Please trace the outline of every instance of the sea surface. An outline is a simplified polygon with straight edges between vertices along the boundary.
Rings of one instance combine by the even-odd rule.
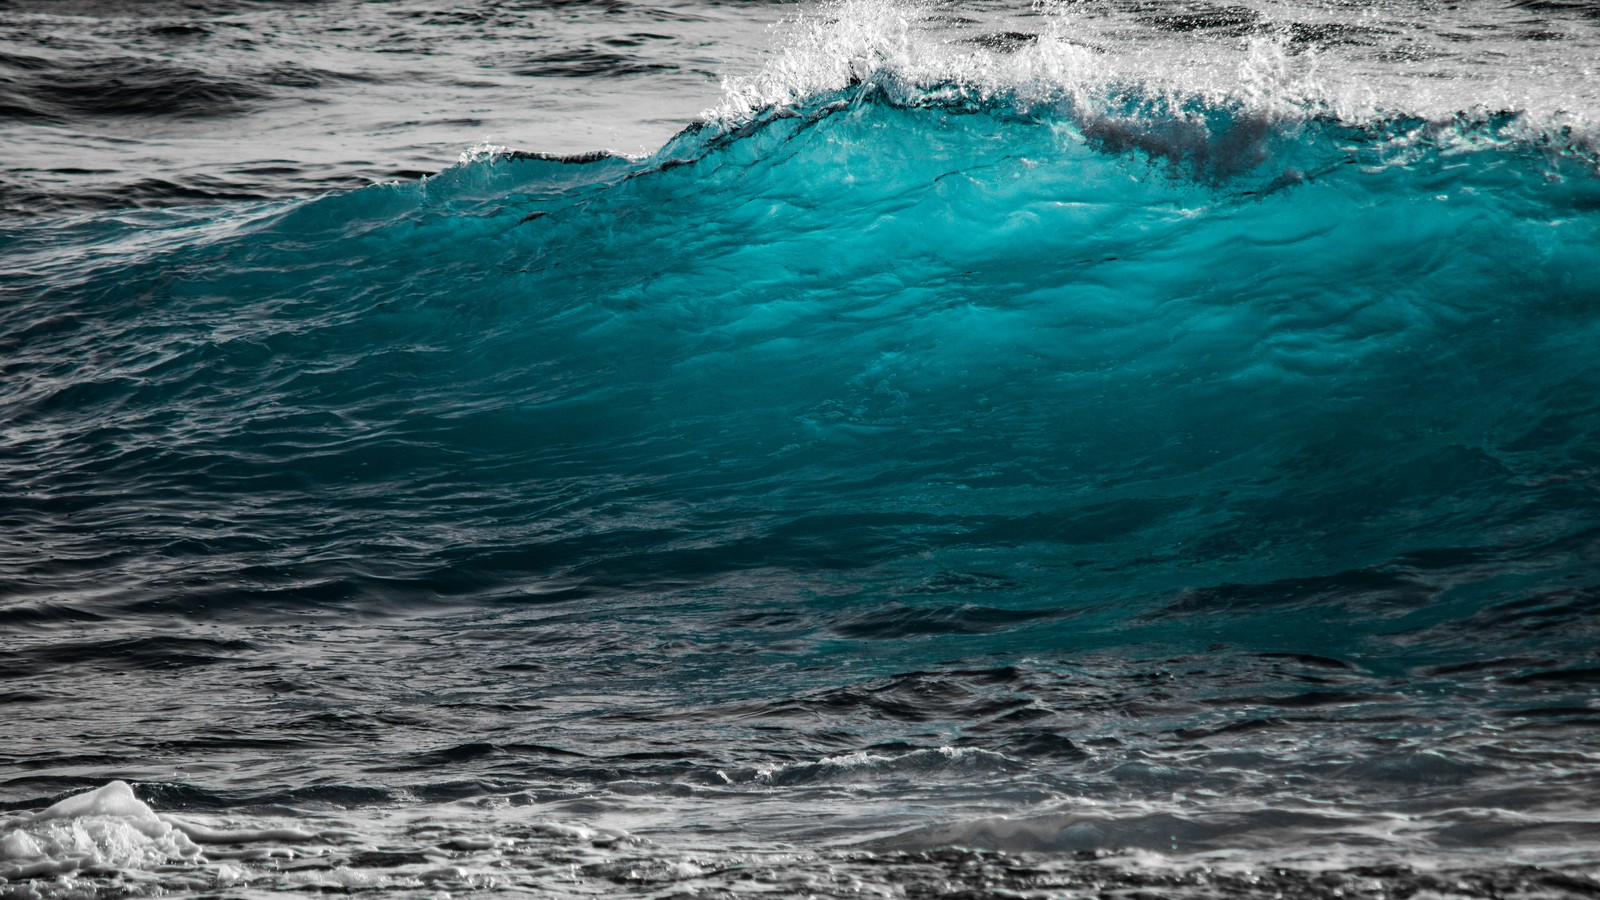
[[[1600,890],[1600,8],[1575,0],[1244,0],[1236,5],[1151,0],[757,3],[726,0],[299,0],[0,0],[0,898],[395,896],[954,898],[1595,898]]]

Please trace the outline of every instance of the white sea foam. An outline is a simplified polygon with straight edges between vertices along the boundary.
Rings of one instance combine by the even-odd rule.
[[[242,863],[295,859],[297,852],[284,844],[298,845],[323,839],[327,835],[280,823],[261,825],[207,822],[158,813],[138,798],[127,782],[115,781],[94,790],[71,796],[43,810],[0,823],[0,881],[40,882],[56,879],[62,892],[72,894],[74,878],[138,876],[175,867],[189,871],[192,882],[203,887],[232,885],[246,879],[250,871]]]
[[[1022,764],[1000,753],[983,749],[945,746],[931,749],[920,749],[898,754],[873,753],[865,750],[823,758],[813,761],[766,767],[755,771],[752,779],[755,783],[774,785],[891,777],[936,780],[942,776],[969,774],[975,771],[990,772],[1021,768]]]
[[[1014,54],[1003,54],[955,42],[948,30],[922,6],[888,0],[836,0],[785,23],[780,48],[757,74],[725,79],[723,103],[704,114],[715,122],[735,122],[769,107],[790,106],[819,95],[856,87],[862,90],[946,87],[971,91],[980,95],[1005,91],[1051,91],[1060,87],[1080,88],[1091,83],[1095,53],[1065,37],[1057,19],[1029,46]]]
[[[1548,23],[1563,30],[1561,41],[1528,41],[1519,36],[1515,16],[1486,5],[1458,9],[1458,27],[1442,33],[1426,11],[1399,4],[1375,4],[1359,14],[1311,4],[1260,0],[1228,8],[1244,25],[1225,28],[1185,28],[1119,5],[1041,0],[1027,11],[954,17],[940,7],[914,0],[828,0],[781,24],[776,50],[759,72],[724,79],[724,100],[703,116],[714,123],[737,123],[764,109],[791,106],[838,91],[955,92],[978,97],[1003,95],[1031,102],[1069,100],[1079,113],[1093,113],[1102,99],[1131,91],[1160,102],[1169,114],[1194,100],[1235,106],[1257,115],[1330,114],[1351,122],[1398,116],[1443,120],[1465,113],[1519,112],[1539,130],[1587,131],[1600,117],[1600,86],[1592,62],[1600,52],[1600,29],[1578,16]]]
[[[649,843],[616,826],[527,818],[525,810],[492,803],[451,806],[465,819],[440,818],[438,807],[408,807],[376,813],[369,810],[354,822],[319,814],[314,820],[324,827],[305,827],[313,820],[240,817],[175,816],[159,813],[137,797],[127,782],[115,781],[95,790],[71,796],[43,810],[0,823],[0,897],[67,897],[100,891],[107,885],[159,884],[172,889],[245,888],[258,881],[327,889],[417,888],[446,884],[459,889],[492,888],[500,862],[510,855],[549,850],[577,859],[605,862],[613,853],[642,853]],[[385,849],[418,834],[430,835],[432,841],[397,854]],[[699,871],[691,865],[674,871],[673,878],[692,878]]]
[[[1330,853],[1339,847],[1359,847],[1369,854],[1377,846],[1399,849],[1408,842],[1405,816],[1368,812],[1350,813],[1334,809],[1281,809],[1241,804],[1234,808],[1198,809],[1180,803],[1136,802],[1112,806],[1084,802],[1060,810],[1020,816],[988,816],[916,827],[871,844],[877,848],[902,850],[954,846],[1013,852],[1077,852],[1095,850],[1135,851],[1191,862],[1199,855],[1251,853],[1282,853],[1285,835],[1299,834],[1299,845],[1318,847],[1318,852]]]
[[[79,872],[100,872],[147,868],[168,863],[194,860],[200,856],[200,847],[182,830],[161,819],[149,806],[137,799],[126,782],[115,781],[96,790],[65,799],[39,813],[24,818],[0,835],[0,876],[9,879],[50,877]]]

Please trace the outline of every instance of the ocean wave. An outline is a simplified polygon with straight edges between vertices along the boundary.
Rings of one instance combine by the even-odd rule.
[[[7,229],[8,254],[38,294],[0,319],[17,375],[0,397],[15,426],[3,449],[25,493],[6,520],[37,549],[17,574],[59,583],[72,559],[101,581],[107,545],[154,554],[127,590],[186,571],[234,573],[184,591],[190,603],[270,607],[297,597],[312,605],[518,591],[533,582],[581,594],[705,583],[739,572],[839,573],[895,596],[903,611],[858,609],[840,633],[1010,633],[1042,606],[1054,632],[1133,620],[1161,630],[1173,617],[1131,618],[1147,602],[1185,620],[1223,591],[1236,614],[1284,605],[1242,600],[1251,591],[1310,597],[1305,578],[1346,578],[1339,603],[1296,601],[1303,614],[1402,615],[1458,577],[1440,548],[1564,557],[1559,540],[1583,541],[1584,466],[1565,449],[1585,421],[1587,283],[1600,189],[1588,159],[1524,139],[1515,117],[1353,124],[1322,117],[1264,123],[1231,103],[1174,111],[1135,93],[1120,118],[933,89],[907,96],[856,88],[770,109],[740,124],[692,128],[652,157],[548,157],[485,148],[439,176],[280,206],[126,215]],[[976,571],[1014,587],[980,625],[917,609],[963,587],[924,592],[942,573]],[[1071,615],[1026,559],[1068,564],[1093,548]],[[98,517],[94,540],[58,518],[68,506]],[[51,251],[60,240],[85,247],[67,263]],[[1001,549],[1005,559],[970,562],[977,548]],[[1102,576],[1141,560],[1135,580]],[[90,340],[97,368],[78,367]]]

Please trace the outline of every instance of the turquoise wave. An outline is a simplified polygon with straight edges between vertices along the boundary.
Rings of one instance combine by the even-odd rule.
[[[680,616],[783,608],[845,649],[891,637],[941,658],[968,648],[1089,647],[1151,641],[1430,658],[1511,642],[1587,654],[1600,538],[1600,280],[1600,185],[1593,156],[1573,134],[1534,136],[1516,115],[1354,123],[1128,93],[1097,108],[975,96],[954,87],[893,93],[865,84],[736,123],[692,127],[648,159],[484,152],[434,177],[288,204],[117,213],[0,227],[10,302],[2,309],[5,529],[18,542],[5,576],[21,590],[94,589],[100,608],[251,616],[304,608],[365,610],[625,597]],[[1544,612],[1505,624],[1518,603]]]

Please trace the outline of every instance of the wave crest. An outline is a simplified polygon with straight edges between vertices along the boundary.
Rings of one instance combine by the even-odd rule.
[[[1070,109],[1081,122],[1115,121],[1125,115],[1132,98],[1152,117],[1193,118],[1198,110],[1228,109],[1238,118],[1264,123],[1326,118],[1361,127],[1395,120],[1418,119],[1440,124],[1510,113],[1528,135],[1592,149],[1600,94],[1579,62],[1560,56],[1529,71],[1492,71],[1482,63],[1504,54],[1492,47],[1472,48],[1457,62],[1474,64],[1460,72],[1394,62],[1410,44],[1384,30],[1304,21],[1308,12],[1284,7],[1270,16],[1240,8],[1248,16],[1224,23],[1172,23],[1158,17],[1130,17],[1104,5],[1040,0],[1010,23],[1020,31],[997,31],[1007,20],[970,20],[926,4],[896,0],[836,0],[783,24],[778,50],[758,73],[724,80],[724,98],[702,117],[721,130],[736,128],[775,109],[804,109],[831,95],[854,104],[876,93],[907,105],[954,105],[1002,100],[1025,110]]]

